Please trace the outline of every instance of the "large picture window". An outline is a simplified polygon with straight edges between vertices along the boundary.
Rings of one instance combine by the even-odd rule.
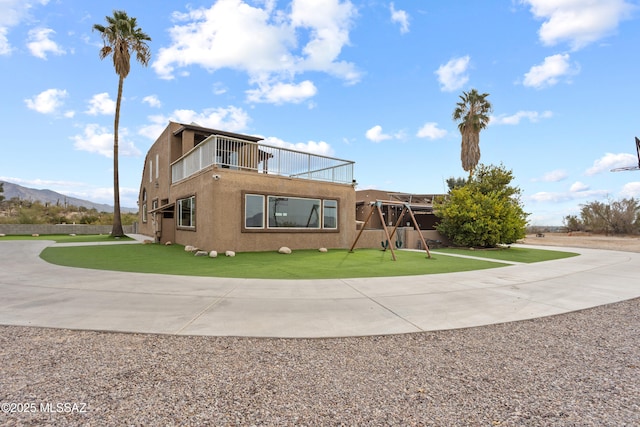
[[[196,211],[195,196],[191,196],[191,197],[183,199],[179,199],[177,202],[178,216],[178,226],[186,228],[195,228],[195,215]]]
[[[245,196],[245,228],[257,228],[261,229],[264,228],[264,202],[265,198],[263,195],[247,194]]]

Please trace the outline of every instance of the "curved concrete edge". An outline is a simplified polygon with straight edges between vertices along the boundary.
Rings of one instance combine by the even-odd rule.
[[[39,241],[0,241],[0,294],[0,324],[105,331],[190,335],[307,338],[381,335],[472,327],[549,316],[639,297],[640,289],[638,282],[640,254],[635,253],[571,248],[527,246],[537,248],[577,252],[582,256],[533,264],[514,265],[487,270],[419,276],[297,281],[211,278],[115,272],[62,267],[49,264],[39,258],[39,253],[53,242]]]

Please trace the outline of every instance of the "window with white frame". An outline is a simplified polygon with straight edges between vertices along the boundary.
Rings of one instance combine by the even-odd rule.
[[[178,218],[178,227],[187,228],[195,228],[195,215],[196,211],[195,196],[192,196],[188,198],[180,199],[177,202]]]

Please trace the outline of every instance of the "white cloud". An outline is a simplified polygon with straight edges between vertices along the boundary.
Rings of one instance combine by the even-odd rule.
[[[571,186],[569,191],[573,193],[579,192],[583,192],[589,190],[590,187],[586,184],[583,183],[579,181],[578,181],[571,185]]]
[[[142,101],[152,107],[157,108],[161,107],[162,104],[156,95],[151,95],[144,97]]]
[[[540,40],[546,45],[553,45],[565,41],[569,43],[572,49],[576,50],[614,33],[620,21],[629,17],[635,6],[623,0],[591,0],[587,1],[573,0],[522,0],[522,2],[531,6],[531,11],[534,16],[545,21],[539,29]]]
[[[575,65],[572,67],[569,61],[570,58],[569,54],[557,54],[545,58],[542,64],[533,66],[525,75],[523,82],[524,86],[533,87],[538,89],[554,85],[558,83],[560,78],[564,76],[571,76],[579,73],[579,66]]]
[[[116,102],[110,98],[108,93],[104,92],[99,94],[94,95],[89,102],[89,107],[86,113],[90,115],[110,115],[115,113]]]
[[[317,142],[313,141],[309,141],[306,143],[289,143],[275,137],[265,137],[263,143],[268,145],[291,149],[326,156],[334,156],[334,149],[327,143],[323,141]]]
[[[70,138],[74,141],[74,147],[78,150],[97,153],[106,157],[113,158],[113,149],[114,137],[112,133],[104,127],[97,124],[89,124],[85,126],[82,134],[76,135]],[[139,156],[141,153],[132,142],[127,140],[127,130],[122,128],[119,132],[119,139],[118,144],[119,152],[119,156]]]
[[[367,130],[365,134],[366,138],[374,142],[379,142],[393,138],[391,137],[393,136],[386,134],[384,134],[380,125],[377,125]]]
[[[620,153],[616,154],[610,153],[606,153],[602,158],[595,160],[593,166],[586,171],[585,174],[591,176],[604,172],[608,172],[613,168],[633,166],[637,164],[638,161],[637,156],[626,153]]]
[[[46,5],[49,0],[2,0],[0,3],[0,55],[7,55],[11,53],[12,49],[11,45],[8,39],[8,33],[10,28],[18,25],[26,18],[27,18],[31,9],[38,4],[42,5]]]
[[[442,138],[447,135],[447,131],[443,129],[438,128],[437,122],[428,122],[423,125],[418,131],[416,136],[422,138],[427,138],[433,140]]]
[[[460,58],[454,58],[445,64],[440,66],[436,72],[442,91],[449,92],[459,89],[468,82],[469,78],[468,74],[466,74],[470,64],[470,58],[468,55]]]
[[[138,133],[151,139],[155,140],[167,126],[169,121],[173,121],[187,124],[196,123],[201,126],[234,132],[241,132],[246,129],[250,119],[249,115],[242,109],[234,106],[230,106],[226,108],[211,108],[203,110],[201,113],[191,110],[176,110],[167,116],[163,115],[157,115],[148,117],[151,123],[141,128]]]
[[[624,198],[640,198],[640,182],[630,182],[626,184],[625,184],[622,189],[620,193],[620,196]]]
[[[47,53],[49,52],[55,55],[62,55],[66,53],[64,49],[60,48],[57,43],[49,38],[56,33],[54,30],[47,28],[36,28],[28,31],[28,41],[27,46],[31,53],[35,56],[42,59],[47,59]]]
[[[349,35],[357,10],[349,0],[328,0],[321,2],[313,0],[293,0],[287,9],[277,10],[273,1],[263,1],[264,7],[260,8],[241,0],[218,0],[209,8],[194,9],[174,16],[180,22],[170,29],[171,45],[160,49],[152,66],[161,78],[172,79],[177,69],[197,65],[211,72],[223,68],[231,68],[248,73],[250,83],[277,88],[277,83],[283,81],[291,82],[296,75],[309,71],[325,72],[352,84],[359,81],[360,73],[353,64],[338,59],[343,47],[349,44]],[[294,89],[291,99],[260,88],[247,94],[264,102],[274,98],[276,102],[299,102],[301,93],[307,97],[311,84],[305,82],[298,84],[284,84],[281,89]]]
[[[7,28],[0,27],[0,55],[8,55],[11,53],[12,49],[7,37],[7,32],[8,32]]]
[[[529,197],[529,199],[535,202],[551,202],[556,203],[577,200],[585,200],[604,197],[608,195],[610,191],[604,190],[583,190],[579,191],[553,192],[538,192]]]
[[[540,178],[535,179],[531,180],[535,182],[537,181],[548,182],[558,182],[563,180],[567,178],[568,176],[567,172],[563,170],[555,170],[545,174]]]
[[[311,81],[307,80],[299,84],[277,83],[272,85],[267,83],[259,83],[258,88],[246,91],[247,95],[247,99],[251,102],[260,103],[282,104],[287,102],[292,103],[300,103],[312,97],[317,93],[317,89]]]
[[[528,119],[531,123],[535,123],[542,119],[552,118],[552,111],[545,111],[541,113],[534,111],[518,111],[517,113],[510,115],[491,116],[490,120],[490,124],[495,125],[515,125],[519,124],[522,119]]]
[[[390,9],[391,17],[392,22],[400,24],[400,33],[404,34],[409,32],[409,17],[406,11],[402,10],[396,10],[393,1],[390,5]]]
[[[30,99],[25,99],[25,102],[28,108],[43,114],[50,114],[57,113],[59,108],[63,105],[63,99],[68,96],[67,90],[55,89],[48,89]]]

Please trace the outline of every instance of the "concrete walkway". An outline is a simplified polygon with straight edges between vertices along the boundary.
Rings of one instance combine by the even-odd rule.
[[[557,248],[581,253],[578,257],[532,264],[520,264],[479,271],[405,277],[294,281],[192,277],[129,273],[70,268],[48,264],[39,258],[39,253],[53,242],[42,241],[1,241],[0,249],[0,324],[77,329],[191,335],[272,337],[331,337],[393,334],[470,327],[552,315],[640,297],[640,253],[567,248]]]

